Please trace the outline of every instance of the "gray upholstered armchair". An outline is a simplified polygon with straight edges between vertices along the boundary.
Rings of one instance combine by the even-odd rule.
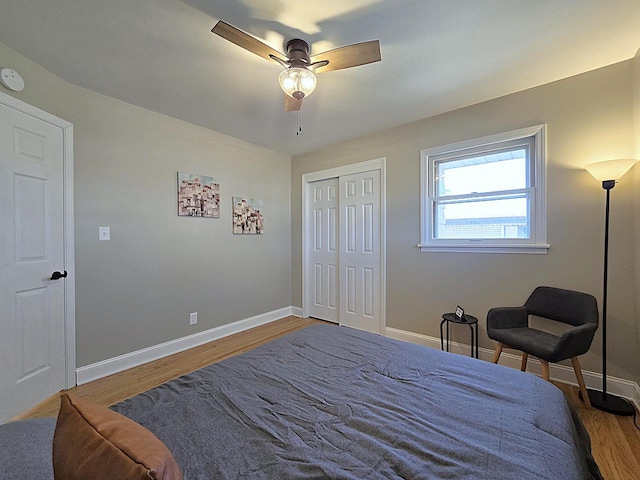
[[[597,327],[599,318],[596,299],[588,294],[556,288],[542,286],[536,288],[522,307],[501,307],[491,309],[487,315],[487,332],[489,337],[498,342],[492,362],[497,363],[503,348],[513,348],[523,352],[521,370],[525,372],[529,354],[541,360],[543,378],[549,381],[549,362],[554,363],[567,359],[571,359],[585,405],[591,407],[578,360],[578,356],[588,352]],[[529,315],[541,317],[571,325],[561,336],[529,327]]]

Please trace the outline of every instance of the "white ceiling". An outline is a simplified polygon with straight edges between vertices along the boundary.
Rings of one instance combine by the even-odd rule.
[[[640,0],[185,0],[0,0],[0,41],[71,83],[275,150],[293,155],[602,67],[634,57],[640,46]],[[276,80],[281,67],[250,53],[209,32],[219,18],[251,34],[281,52],[287,40],[298,37],[311,43],[312,54],[357,42],[380,39],[382,62],[319,75],[317,90],[305,100],[301,113],[302,135],[296,135],[297,114],[283,112],[283,95]]]

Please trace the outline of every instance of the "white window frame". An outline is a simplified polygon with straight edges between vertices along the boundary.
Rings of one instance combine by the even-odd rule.
[[[421,150],[420,181],[421,209],[420,213],[421,231],[421,240],[418,246],[423,251],[434,252],[514,253],[537,254],[547,254],[550,246],[547,242],[546,179],[546,124],[531,127],[432,148]],[[533,146],[530,150],[530,186],[526,189],[530,192],[529,217],[530,237],[525,239],[434,239],[433,220],[435,191],[434,164],[436,159],[446,154],[454,156],[472,153],[491,152],[507,143],[528,138],[533,139]]]

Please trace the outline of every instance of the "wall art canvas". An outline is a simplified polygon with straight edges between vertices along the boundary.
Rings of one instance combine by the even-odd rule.
[[[197,175],[180,172],[178,172],[178,216],[185,216],[215,218],[220,218],[220,199],[219,184],[213,177],[202,175]]]
[[[233,234],[255,234],[259,235],[264,233],[263,202],[259,200],[251,199],[246,199],[242,197],[233,197]]]

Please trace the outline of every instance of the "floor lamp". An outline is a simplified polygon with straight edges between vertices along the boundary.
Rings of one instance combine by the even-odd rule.
[[[603,379],[602,391],[589,389],[588,394],[592,406],[598,409],[613,414],[627,416],[634,414],[634,408],[632,404],[614,395],[607,393],[607,376],[606,372],[607,362],[607,344],[606,340],[607,326],[607,285],[608,263],[609,219],[610,193],[619,179],[633,167],[637,160],[633,159],[619,159],[593,163],[585,167],[590,174],[602,182],[602,187],[606,192],[605,223],[604,252],[603,296],[602,313],[602,371]]]

